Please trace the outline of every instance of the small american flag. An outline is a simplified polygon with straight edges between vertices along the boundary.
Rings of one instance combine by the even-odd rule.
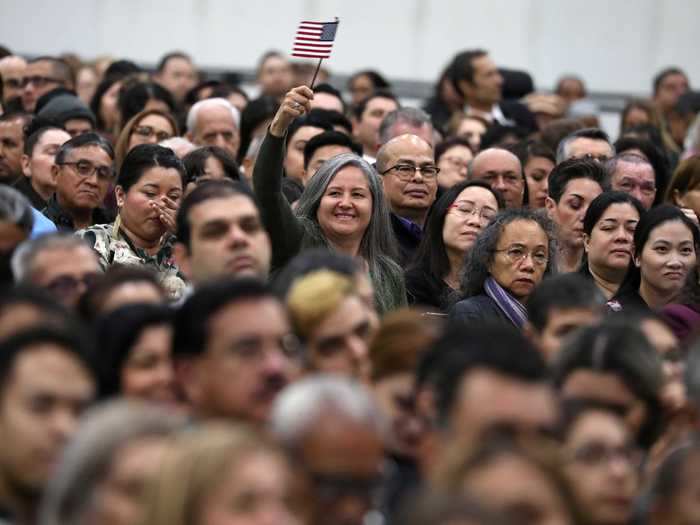
[[[337,19],[333,22],[320,22],[302,21],[299,26],[293,46],[292,56],[303,58],[317,58],[322,59],[330,57],[331,50],[338,26],[339,20]]]

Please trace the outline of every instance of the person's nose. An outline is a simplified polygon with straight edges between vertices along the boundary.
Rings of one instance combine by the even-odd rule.
[[[534,266],[533,255],[532,253],[527,253],[527,254],[522,260],[520,264],[520,269],[524,271],[531,272],[535,271],[534,270]]]
[[[229,238],[232,244],[239,247],[248,245],[250,240],[248,235],[239,225],[235,224],[230,227],[229,232]]]
[[[215,139],[214,144],[215,145],[219,147],[225,148],[227,145],[226,141],[223,135],[221,134],[217,134]]]
[[[683,265],[682,261],[681,261],[678,253],[677,252],[673,252],[670,258],[667,263],[667,267],[674,269],[680,269]]]
[[[358,364],[362,364],[367,358],[368,354],[368,349],[365,340],[358,336],[353,334],[354,335],[349,336],[347,343],[350,356],[353,361]]]
[[[643,197],[639,186],[635,186],[633,190],[629,194],[633,196],[637,199],[641,201],[639,202],[643,201]]]
[[[77,422],[78,420],[76,416],[71,410],[66,407],[59,409],[57,409],[52,418],[52,430],[55,437],[62,442],[68,439],[73,434],[77,427]]]
[[[155,378],[156,382],[160,385],[169,385],[173,384],[175,380],[174,369],[172,364],[168,361],[164,361],[157,366],[155,372]]]
[[[492,188],[502,191],[506,189],[506,186],[504,177],[500,176],[497,177],[493,179]]]
[[[480,214],[481,213],[473,212],[468,214],[467,219],[467,224],[475,227],[480,229],[482,226],[482,218]]]

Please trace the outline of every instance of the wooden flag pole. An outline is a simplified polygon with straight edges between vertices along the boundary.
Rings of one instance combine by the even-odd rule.
[[[318,63],[314,74],[310,85],[310,89],[314,90],[313,89],[315,82],[315,81],[320,70],[321,65],[323,58],[320,58]]]

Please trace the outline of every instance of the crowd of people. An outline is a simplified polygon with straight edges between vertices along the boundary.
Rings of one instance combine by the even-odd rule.
[[[362,69],[341,87],[325,69],[311,86],[313,68],[273,51],[260,58],[254,90],[236,84],[234,75],[208,80],[185,52],[167,53],[152,72],[126,58],[102,57],[88,63],[75,55],[24,57],[0,48],[0,522],[19,525],[627,525],[691,525],[700,523],[700,277],[700,94],[692,91],[683,69],[670,66],[653,79],[650,98],[628,100],[615,141],[603,130],[582,78],[564,75],[552,92],[535,91],[528,72],[499,69],[489,52],[471,48],[452,57],[422,107],[406,107],[380,72]]]

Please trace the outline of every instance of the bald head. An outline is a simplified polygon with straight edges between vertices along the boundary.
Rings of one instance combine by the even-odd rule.
[[[490,184],[493,189],[500,191],[504,198],[507,208],[518,208],[523,206],[525,184],[520,161],[514,154],[504,149],[496,148],[490,148],[479,153],[472,161],[469,172],[469,179],[474,180],[482,180]]]
[[[1,97],[4,102],[22,95],[22,82],[27,63],[24,59],[18,56],[8,56],[0,59],[0,75],[3,81],[3,89]]]
[[[406,155],[415,155],[417,154],[434,158],[434,154],[432,146],[423,139],[416,135],[412,134],[403,134],[390,140],[380,148],[377,154],[377,168],[380,173],[384,171],[395,164],[395,161]]]

